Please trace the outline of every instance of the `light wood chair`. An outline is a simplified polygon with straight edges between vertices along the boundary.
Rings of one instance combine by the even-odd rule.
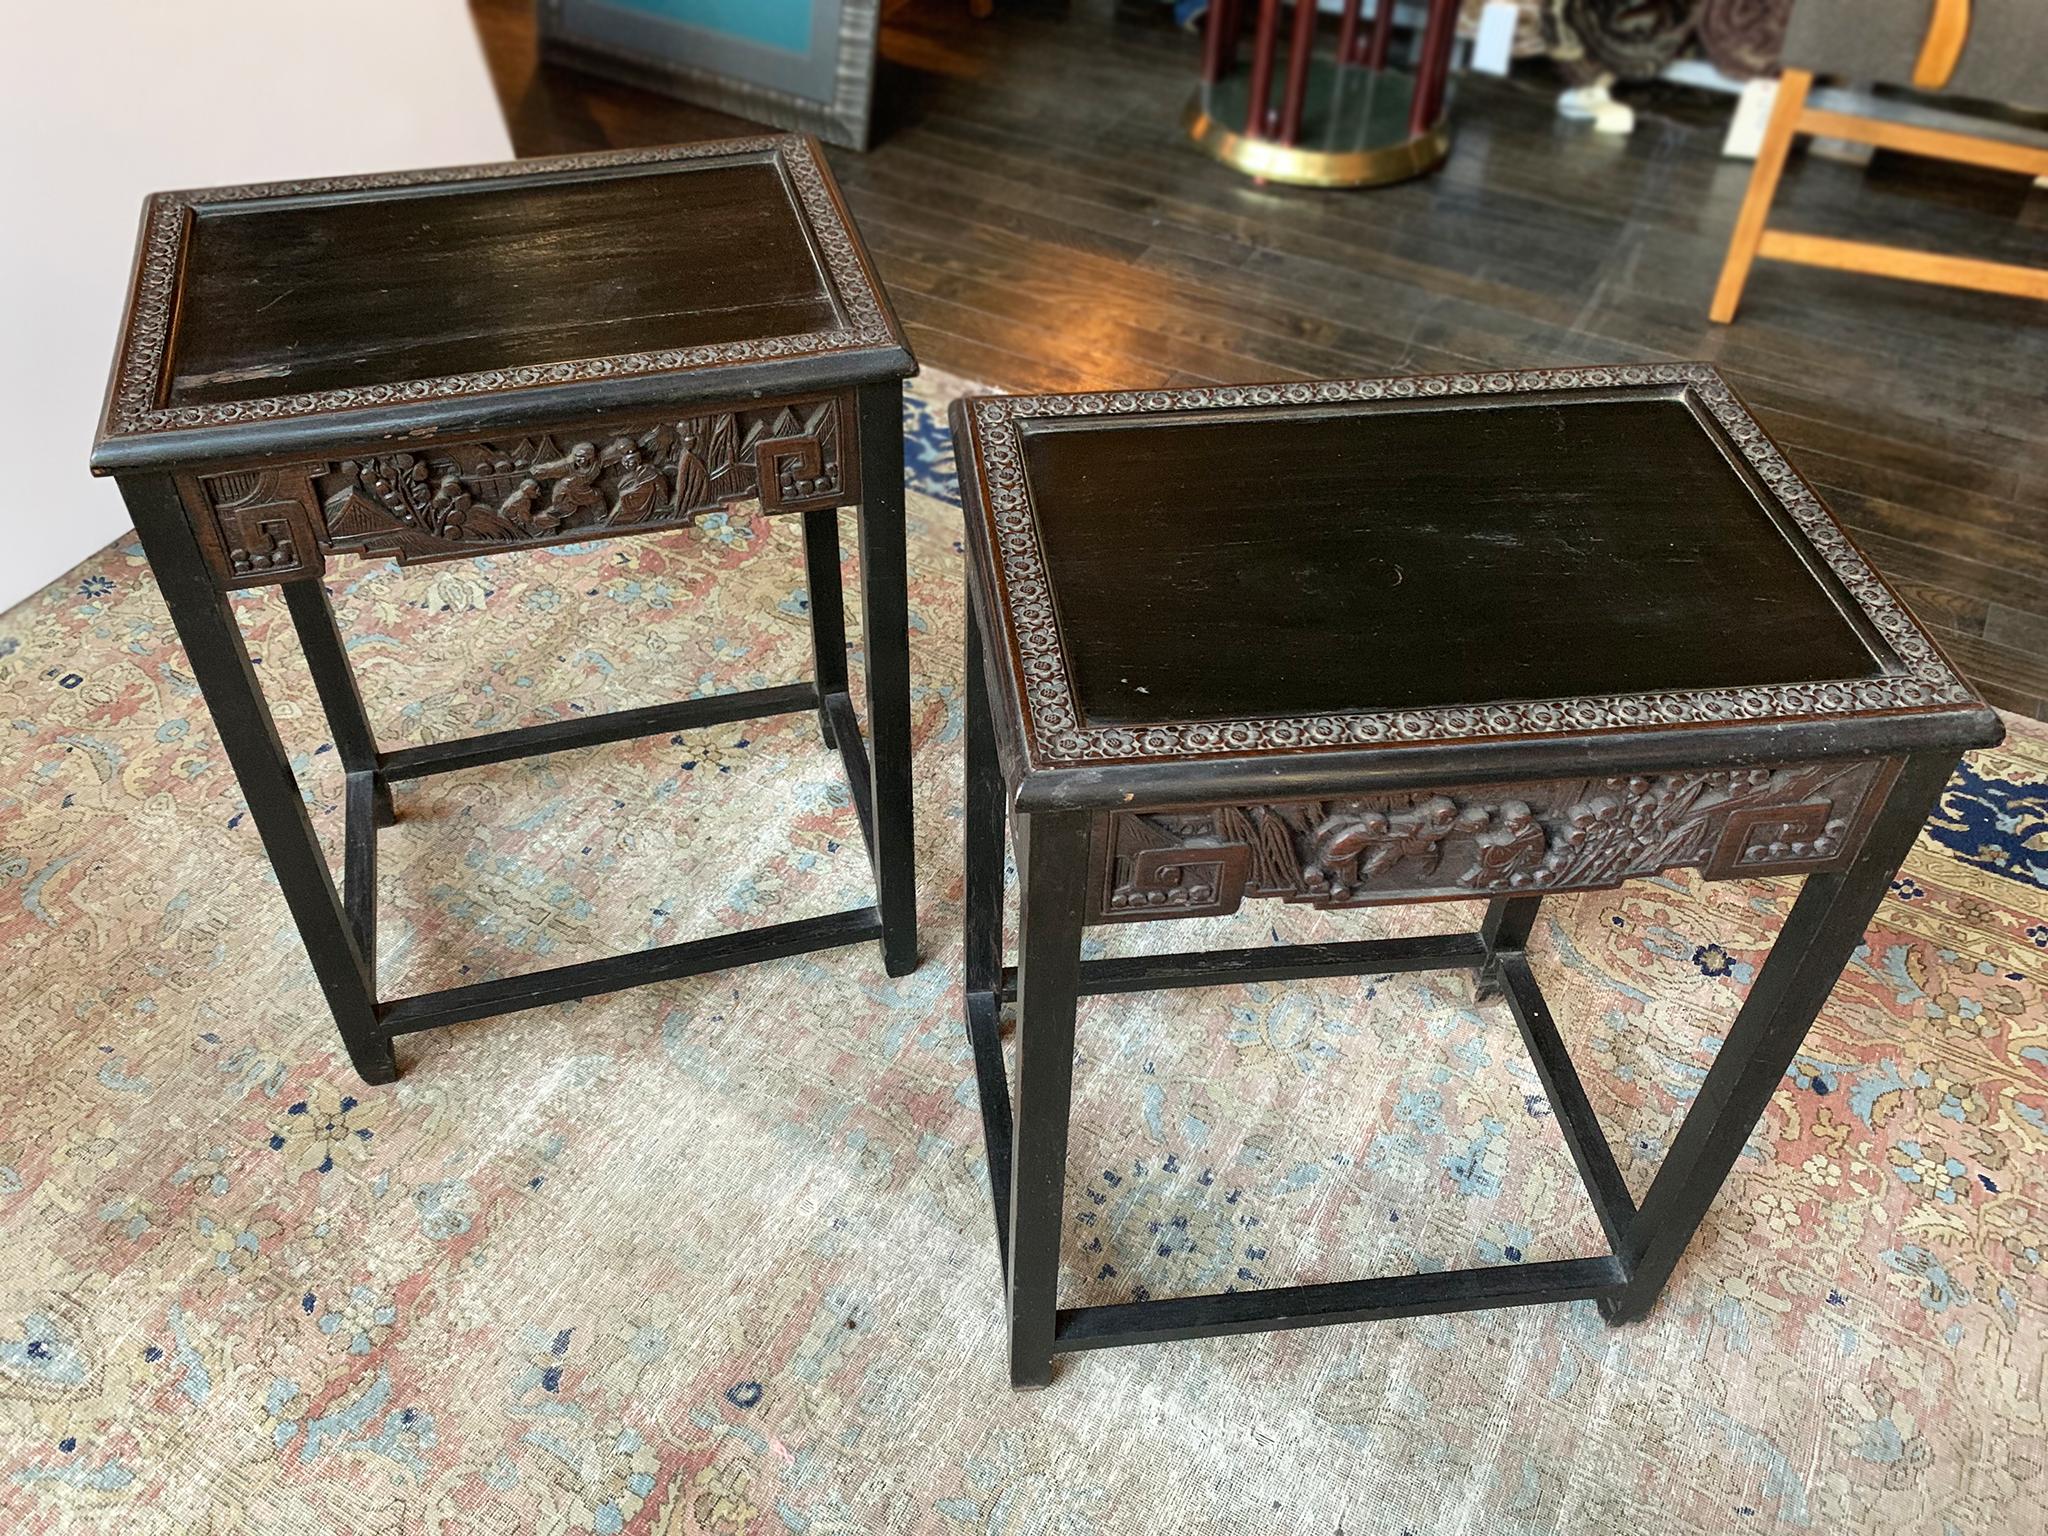
[[[2048,6],[2030,0],[1930,0],[1897,0],[1800,0],[1790,21],[1777,97],[1709,312],[1715,322],[1728,323],[1735,315],[1757,257],[2048,301],[2048,269],[1934,253],[1901,246],[1796,233],[1769,227],[1770,207],[1796,135],[1821,136],[2036,177],[2048,176],[2048,133],[2006,121],[1949,110],[1938,102],[1874,96],[1860,91],[1814,89],[1814,73],[1821,70],[1846,78],[1907,85],[1921,92],[2014,104],[2036,102],[2048,84]]]

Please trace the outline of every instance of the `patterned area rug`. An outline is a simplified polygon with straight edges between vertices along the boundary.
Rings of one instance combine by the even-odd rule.
[[[1010,1393],[970,1059],[959,1023],[960,531],[936,379],[911,397],[911,553],[923,969],[892,984],[867,946],[410,1037],[398,1086],[368,1090],[352,1077],[138,549],[120,542],[0,622],[0,1031],[0,1528],[13,1532],[988,1533],[2023,1532],[2047,1504],[2048,728],[2025,722],[1962,771],[1658,1311],[1614,1332],[1585,1303],[1073,1356],[1046,1393]],[[1599,1234],[1508,1015],[1455,974],[1090,1001],[1081,1020],[1066,1291],[1096,1300],[1595,1252]],[[381,887],[386,995],[865,902],[868,883],[844,780],[804,717],[455,774],[400,789]],[[678,535],[416,569],[336,561],[330,580],[387,745],[803,675],[809,659],[797,529],[736,514]],[[1790,883],[1702,885],[1687,875],[1548,903],[1533,954],[1632,1183],[1644,1187],[1790,901]],[[259,594],[240,604],[324,834],[338,843],[341,783],[281,603]],[[1343,920],[1259,904],[1227,922],[1106,931],[1117,948],[1470,927],[1469,909],[1401,909]]]

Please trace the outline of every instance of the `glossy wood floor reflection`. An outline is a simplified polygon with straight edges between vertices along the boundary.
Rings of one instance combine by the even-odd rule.
[[[2048,306],[1775,264],[1760,265],[1734,327],[1711,326],[1705,312],[1749,169],[1718,157],[1727,104],[1676,89],[1637,94],[1637,132],[1619,142],[1558,120],[1540,67],[1513,81],[1459,80],[1452,158],[1432,179],[1362,194],[1258,188],[1189,149],[1176,126],[1195,74],[1196,43],[1143,6],[1099,0],[1003,0],[990,20],[972,21],[965,0],[899,0],[888,8],[876,149],[830,157],[922,361],[1015,390],[1688,358],[1714,360],[1991,703],[2048,719]],[[2048,196],[2017,178],[1883,155],[1868,172],[1807,157],[1795,161],[1777,200],[1785,227],[2039,264],[2048,250]],[[746,132],[740,121],[577,73],[538,68],[526,0],[471,0],[517,149],[525,155]]]

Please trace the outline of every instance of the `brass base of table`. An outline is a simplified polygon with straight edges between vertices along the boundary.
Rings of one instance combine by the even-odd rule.
[[[1205,153],[1247,175],[1264,180],[1311,187],[1361,187],[1392,184],[1431,172],[1447,158],[1451,139],[1447,114],[1420,136],[1408,132],[1414,76],[1393,68],[1376,72],[1317,59],[1311,68],[1303,127],[1298,143],[1287,145],[1248,135],[1241,127],[1249,118],[1246,82],[1242,74],[1199,87],[1184,113],[1184,124],[1193,142]]]

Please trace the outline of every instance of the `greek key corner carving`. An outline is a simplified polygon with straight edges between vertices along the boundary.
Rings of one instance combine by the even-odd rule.
[[[263,584],[322,570],[324,562],[318,520],[314,510],[312,478],[327,467],[323,462],[234,471],[194,477],[187,483],[186,495],[195,512],[203,546],[223,588]]]

